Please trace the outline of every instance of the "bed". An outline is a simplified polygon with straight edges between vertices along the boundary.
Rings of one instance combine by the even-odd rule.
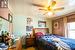
[[[75,50],[75,40],[73,39],[66,38],[55,34],[49,34],[48,28],[35,28],[33,31],[34,35],[36,38],[36,43],[39,50]]]

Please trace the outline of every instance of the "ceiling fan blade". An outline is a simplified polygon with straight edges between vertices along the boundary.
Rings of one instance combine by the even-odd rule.
[[[44,6],[40,4],[30,3],[29,4],[31,5],[40,7],[44,7]]]
[[[48,11],[46,9],[38,9],[41,10]]]
[[[58,11],[59,10],[63,10],[64,8],[65,7],[60,7],[62,8],[57,8],[52,10]]]

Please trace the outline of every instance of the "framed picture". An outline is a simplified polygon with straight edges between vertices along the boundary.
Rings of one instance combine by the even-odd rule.
[[[38,27],[46,27],[46,21],[38,21]]]
[[[27,25],[31,25],[32,23],[32,18],[29,18],[28,16],[27,21]]]
[[[11,24],[12,22],[13,18],[11,14],[9,12],[8,16],[8,20]]]
[[[26,31],[28,32],[32,31],[33,26],[26,26]]]

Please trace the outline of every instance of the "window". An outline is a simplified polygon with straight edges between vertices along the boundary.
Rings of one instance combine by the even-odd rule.
[[[70,22],[72,23],[68,23],[68,38],[70,38],[75,39],[75,22]]]

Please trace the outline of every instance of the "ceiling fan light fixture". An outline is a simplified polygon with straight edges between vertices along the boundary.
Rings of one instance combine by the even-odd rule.
[[[52,1],[52,6],[55,6],[56,5],[56,1]]]
[[[50,16],[54,14],[51,12],[46,13]]]

